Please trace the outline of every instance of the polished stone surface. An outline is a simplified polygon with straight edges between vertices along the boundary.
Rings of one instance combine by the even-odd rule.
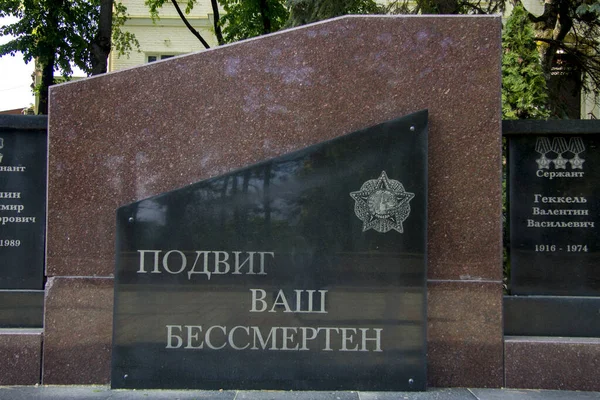
[[[429,277],[436,279],[501,279],[500,170],[500,18],[492,16],[345,17],[154,64],[50,88],[50,122],[48,275],[112,275],[115,231],[114,210],[119,206],[211,177],[421,109],[430,109],[429,188]]]
[[[508,336],[505,342],[505,386],[511,388],[600,391],[600,380],[597,375],[600,370],[600,338],[592,338],[512,337]]]
[[[150,65],[50,88],[49,232],[47,273],[51,275],[108,276],[113,273],[115,237],[115,209],[125,204],[162,193],[421,109],[429,108],[428,278],[433,279],[502,281],[501,265],[500,44],[501,17],[442,16],[345,17]],[[462,305],[449,302],[458,310],[436,301],[437,312],[473,321]],[[447,383],[458,381],[455,370],[440,367],[429,373],[431,380]],[[483,366],[484,371],[494,370],[502,348],[491,347],[491,364]],[[501,315],[501,301],[489,303],[491,315]],[[442,340],[435,331],[429,333],[429,342]],[[491,381],[489,372],[483,373],[482,386]],[[463,340],[457,337],[456,346],[462,349]],[[107,381],[109,377],[98,375],[97,381]],[[72,338],[74,347],[80,339]]]
[[[556,119],[552,120],[502,120],[502,132],[504,136],[509,136],[525,134],[528,135],[563,135],[567,132],[578,135],[597,134],[600,132],[598,120],[590,119],[585,120],[563,119]]]
[[[596,297],[572,296],[504,296],[504,334],[510,336],[553,336],[576,337],[600,337],[600,298]]]
[[[113,280],[106,278],[75,278],[58,277],[47,280],[46,291],[42,384],[84,384],[109,382],[113,300]]]
[[[46,217],[46,191],[47,135],[45,127],[40,126],[40,120],[35,117],[32,123],[27,116],[23,116],[15,121],[0,119],[0,289],[42,289],[44,272],[44,252]]]
[[[503,383],[503,357],[502,306],[502,284],[498,282],[461,282],[429,281],[428,286],[428,385],[435,387],[467,387],[471,386],[488,387],[501,387]]]
[[[215,178],[122,207],[117,211],[117,260],[115,276],[115,305],[112,388],[276,389],[307,390],[424,390],[426,386],[426,365],[427,111],[421,111]]]
[[[0,371],[0,385],[32,385],[40,383],[42,340],[42,329],[0,329]]]
[[[0,290],[0,328],[42,328],[43,324],[44,300],[44,291],[40,290]]]
[[[48,122],[48,117],[45,115],[30,116],[32,115],[25,116],[21,115],[0,115],[0,128],[5,129],[17,130],[22,131],[33,131],[46,130]]]
[[[519,295],[541,295],[600,296],[600,288],[600,226],[600,135],[515,135],[509,137],[509,179],[511,286],[511,293]]]

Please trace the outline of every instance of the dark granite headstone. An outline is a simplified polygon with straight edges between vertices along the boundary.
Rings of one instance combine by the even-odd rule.
[[[120,208],[117,213],[117,250],[112,371],[112,388],[294,389],[301,390],[425,390],[426,377],[427,111],[422,111],[261,163]]]
[[[600,296],[600,234],[600,135],[559,135],[516,135],[509,138],[509,158],[511,289],[512,294],[568,295],[575,296],[589,295]]]
[[[12,290],[0,290],[0,329],[5,328],[43,328],[44,294],[44,290]]]
[[[550,336],[561,337],[590,337],[595,338],[600,337],[600,297],[584,296],[504,296],[504,335],[509,336],[529,336],[546,337]]]
[[[45,118],[41,119],[34,117],[4,117],[0,121],[0,289],[43,289],[46,191],[47,138]]]

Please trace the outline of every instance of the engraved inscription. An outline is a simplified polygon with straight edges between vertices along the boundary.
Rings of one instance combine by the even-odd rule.
[[[40,288],[42,284],[43,258],[43,234],[45,198],[45,135],[40,132],[23,133],[1,131],[0,141],[0,289],[26,288]]]
[[[583,171],[566,171],[568,166],[573,170],[577,169],[582,170],[585,160],[580,156],[586,149],[581,137],[575,137],[568,139],[564,137],[556,137],[551,140],[547,137],[540,137],[536,139],[535,151],[540,154],[539,158],[535,160],[538,166],[537,177],[550,179],[561,178],[581,178],[585,175]],[[566,170],[564,171],[554,171],[555,170]],[[553,169],[553,171],[543,171],[548,170]],[[551,154],[556,155],[552,158]]]
[[[525,221],[525,226],[530,229],[552,230],[553,233],[548,236],[544,235],[544,242],[531,244],[533,250],[537,253],[586,253],[590,250],[587,243],[568,243],[559,232],[573,232],[577,230],[589,230],[595,228],[594,217],[590,211],[592,200],[585,195],[565,192],[558,196],[533,193],[532,200],[531,213]],[[585,160],[582,153],[587,150],[582,137],[559,137],[550,138],[546,137],[537,137],[535,144],[535,150],[540,156],[536,159],[537,167],[535,177],[548,179],[548,181],[563,178],[584,178],[584,166]]]

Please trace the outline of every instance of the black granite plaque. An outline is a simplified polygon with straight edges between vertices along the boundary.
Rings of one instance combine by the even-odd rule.
[[[567,295],[578,296],[585,295],[600,296],[600,237],[599,232],[600,216],[599,212],[600,186],[600,135],[591,134],[581,135],[521,135],[509,136],[509,178],[511,285],[512,294]]]
[[[572,337],[600,337],[600,297],[582,296],[504,296],[504,334],[508,336],[549,336]]]
[[[44,290],[12,290],[0,290],[0,328],[43,328]]]
[[[0,289],[43,289],[45,225],[47,138],[45,120],[32,117],[9,118],[3,117],[0,122]]]
[[[112,374],[112,388],[292,389],[304,390],[422,390],[426,388],[426,247],[427,171],[427,110],[360,131],[259,164],[120,208],[117,213],[117,247]]]

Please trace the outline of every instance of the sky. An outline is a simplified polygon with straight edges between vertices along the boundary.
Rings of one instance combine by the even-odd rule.
[[[33,61],[27,64],[24,63],[22,55],[20,52],[17,56],[13,57],[9,55],[0,57],[0,111],[27,107],[35,101],[30,87],[32,81],[31,75],[34,69],[34,65]],[[0,25],[4,25],[15,20],[7,18],[0,18]],[[0,38],[0,45],[8,42],[11,38],[4,36]]]

